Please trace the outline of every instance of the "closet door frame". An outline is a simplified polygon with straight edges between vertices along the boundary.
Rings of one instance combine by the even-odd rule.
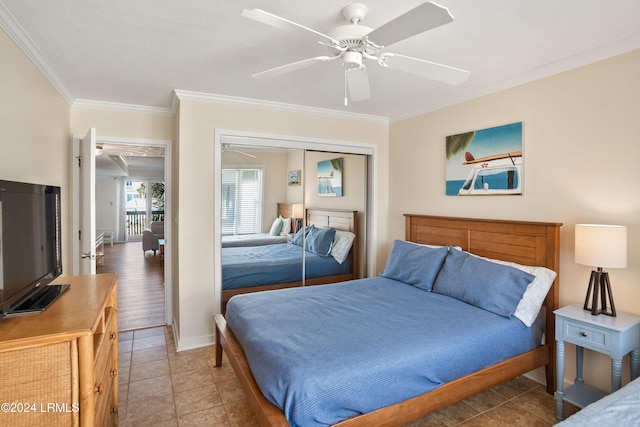
[[[215,129],[214,138],[214,206],[220,206],[221,200],[221,184],[222,170],[221,153],[223,144],[231,144],[235,146],[258,146],[323,151],[350,154],[367,155],[367,207],[365,229],[367,234],[365,251],[367,259],[376,260],[376,226],[377,222],[376,213],[372,207],[376,206],[375,199],[377,192],[377,164],[376,160],[377,148],[376,144],[341,140],[314,138],[224,129]],[[220,215],[216,214],[214,220],[214,234],[213,238],[215,251],[214,260],[214,294],[216,295],[215,308],[216,313],[220,313],[221,307],[220,295],[222,291],[221,286],[221,220]],[[366,274],[369,278],[375,275],[373,262],[368,262]]]

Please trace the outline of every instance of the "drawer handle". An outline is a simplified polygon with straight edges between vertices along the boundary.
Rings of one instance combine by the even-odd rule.
[[[586,337],[589,335],[585,332],[581,332],[580,334],[582,337]]]
[[[116,376],[117,374],[117,369],[113,369],[110,371],[110,375],[112,378]]]
[[[117,336],[118,335],[114,332],[112,332],[110,336],[111,341],[112,340],[115,340]]]
[[[99,385],[94,388],[94,392],[100,394],[102,394],[104,390],[104,385],[105,384],[101,383]]]
[[[117,407],[112,407],[111,409],[111,413],[114,414],[118,412]]]

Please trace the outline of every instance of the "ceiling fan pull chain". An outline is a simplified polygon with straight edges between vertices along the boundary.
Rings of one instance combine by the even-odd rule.
[[[347,84],[347,73],[348,71],[345,67],[344,74],[344,91],[345,95],[344,96],[344,106],[348,106],[348,97],[347,93],[348,89]]]

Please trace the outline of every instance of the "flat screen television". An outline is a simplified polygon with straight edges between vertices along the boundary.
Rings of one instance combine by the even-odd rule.
[[[67,289],[63,286],[47,286],[62,273],[61,236],[61,214],[60,187],[0,180],[0,317],[43,311]]]

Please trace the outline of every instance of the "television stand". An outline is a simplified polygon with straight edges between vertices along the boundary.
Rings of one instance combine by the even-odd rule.
[[[118,426],[118,341],[117,318],[117,273],[107,273],[94,275],[76,276],[61,276],[57,282],[71,285],[57,301],[40,315],[0,318],[0,403],[9,402],[14,411],[0,412],[0,426],[68,426],[83,427]]]
[[[21,302],[17,305],[9,310],[5,317],[19,316],[23,315],[39,313],[44,311],[66,291],[71,286],[68,284],[51,284],[37,288]]]

